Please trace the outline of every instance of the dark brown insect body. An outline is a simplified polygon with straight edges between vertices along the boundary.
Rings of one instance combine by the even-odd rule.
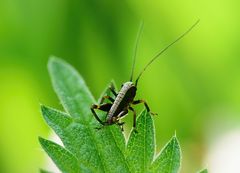
[[[116,117],[120,118],[127,114],[128,110],[130,106],[130,103],[132,103],[134,98],[135,97],[137,88],[136,88],[132,82],[127,82],[125,83],[124,83],[121,89],[117,95],[116,98],[113,103],[108,113],[107,118],[109,124],[113,123],[112,117]]]
[[[138,34],[136,45],[134,53],[134,58],[132,70],[131,77],[129,82],[125,82],[118,93],[117,94],[114,87],[112,84],[109,88],[115,98],[113,98],[109,96],[105,96],[101,99],[100,104],[101,105],[92,105],[91,110],[95,118],[103,125],[108,125],[117,124],[121,126],[121,128],[124,123],[125,122],[120,122],[120,119],[125,116],[128,112],[129,110],[133,112],[133,126],[135,130],[136,124],[136,113],[133,107],[132,106],[137,104],[144,103],[146,109],[149,113],[150,110],[147,104],[144,100],[134,100],[135,96],[136,96],[137,86],[138,80],[149,65],[162,54],[170,47],[182,38],[188,33],[196,26],[199,21],[196,22],[196,23],[189,28],[186,32],[181,35],[174,41],[167,46],[161,51],[155,55],[139,74],[134,84],[132,81],[133,76],[133,72],[135,64],[136,53],[139,39],[139,36],[142,30],[142,24],[141,27],[140,31]],[[98,116],[95,111],[95,109],[101,110],[107,112],[106,120],[102,121]],[[104,99],[108,99],[111,103],[104,103]]]
[[[115,99],[109,96],[105,96],[101,99],[100,105],[92,105],[91,110],[96,119],[103,125],[110,125],[114,124],[123,125],[123,122],[120,122],[120,119],[125,116],[128,112],[128,110],[132,111],[133,113],[133,127],[137,126],[136,125],[136,113],[132,105],[135,105],[143,102],[148,112],[149,108],[147,104],[144,100],[134,100],[136,93],[137,87],[132,83],[134,82],[127,82],[122,85],[121,89],[118,94],[116,93],[115,89],[112,84],[109,88],[115,97]],[[107,117],[105,122],[104,122],[99,118],[94,110],[94,109],[98,109],[107,112]],[[112,103],[108,103],[102,104],[105,99],[107,99]]]

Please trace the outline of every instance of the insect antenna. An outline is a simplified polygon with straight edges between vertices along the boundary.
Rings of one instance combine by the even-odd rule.
[[[133,76],[134,72],[136,59],[137,53],[138,48],[139,44],[140,37],[142,33],[144,23],[143,25],[143,21],[141,21],[137,35],[134,49],[133,54],[133,61],[131,73],[130,80],[131,82],[133,80]]]
[[[198,24],[200,20],[197,20],[189,29],[182,34],[176,39],[168,45],[154,56],[143,69],[138,76],[135,83],[135,86],[137,86],[138,81],[142,75],[149,65],[153,63],[155,60],[172,46],[180,40],[185,36]]]

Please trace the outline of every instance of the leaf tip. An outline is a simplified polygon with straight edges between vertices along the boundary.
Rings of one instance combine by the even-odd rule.
[[[45,120],[47,120],[47,118],[49,115],[49,108],[48,107],[44,105],[40,105],[40,107],[41,113]]]
[[[54,143],[53,142],[49,140],[43,138],[39,136],[38,139],[41,146],[48,154],[49,146],[50,146]]]
[[[180,145],[178,139],[176,135],[176,133],[175,133],[171,140],[172,141],[177,145],[180,147]]]
[[[52,55],[49,57],[49,61],[48,59],[49,64],[60,60],[59,58],[53,55]]]
[[[50,70],[56,66],[56,65],[65,63],[65,61],[60,58],[59,58],[55,56],[50,56],[48,62],[48,69]]]
[[[40,105],[40,109],[42,113],[46,111],[47,109],[47,107],[45,105],[41,104]]]
[[[179,150],[180,158],[181,156],[181,149],[179,141],[176,135],[176,133],[171,139],[169,142],[169,144],[173,145]]]
[[[44,144],[46,140],[40,136],[39,135],[38,140],[42,147],[43,147]]]
[[[174,137],[178,138],[177,137],[177,133],[175,129]]]
[[[50,141],[39,136],[38,139],[40,144],[43,148],[45,150],[47,146],[51,144],[53,142],[51,141]]]

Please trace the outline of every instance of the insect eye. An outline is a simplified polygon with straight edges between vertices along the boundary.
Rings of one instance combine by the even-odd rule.
[[[123,85],[123,83],[121,86],[122,89]]]

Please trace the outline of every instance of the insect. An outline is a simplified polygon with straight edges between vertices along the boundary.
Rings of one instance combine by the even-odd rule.
[[[124,122],[120,122],[121,119],[127,114],[129,110],[133,112],[133,127],[136,132],[136,112],[133,107],[133,106],[138,104],[143,103],[147,111],[150,112],[150,109],[146,101],[141,99],[139,100],[135,100],[138,82],[140,78],[144,72],[149,66],[151,64],[161,55],[169,48],[184,37],[186,35],[199,23],[199,19],[186,31],[182,34],[175,40],[168,45],[154,56],[146,65],[136,78],[135,82],[133,82],[133,77],[135,65],[137,49],[138,48],[139,38],[142,32],[143,25],[141,22],[140,28],[137,35],[135,47],[134,51],[132,69],[131,73],[130,80],[122,84],[120,91],[118,93],[116,92],[113,84],[110,85],[109,89],[113,95],[115,97],[113,98],[108,95],[102,97],[102,98],[99,105],[95,104],[91,105],[91,110],[94,116],[98,122],[104,126],[116,124],[120,126],[123,131],[123,126]],[[96,113],[95,109],[101,110],[102,111],[107,112],[106,118],[103,122]],[[105,98],[106,99],[110,101],[110,103],[104,103]]]

